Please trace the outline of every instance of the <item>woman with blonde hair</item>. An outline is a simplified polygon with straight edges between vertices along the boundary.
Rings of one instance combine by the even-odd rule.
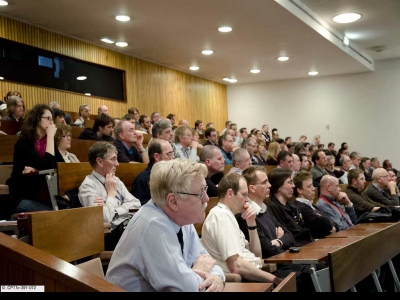
[[[66,124],[56,124],[57,130],[54,137],[55,144],[58,149],[58,151],[56,151],[56,159],[59,163],[63,161],[67,163],[78,163],[80,162],[76,155],[67,151],[67,149],[71,148],[71,126]]]
[[[315,145],[317,146],[321,144],[320,139],[321,139],[320,135],[315,135],[311,144],[311,145]]]
[[[278,165],[277,157],[280,150],[280,146],[279,143],[275,142],[271,142],[269,145],[267,154],[267,158],[266,161],[267,165]]]

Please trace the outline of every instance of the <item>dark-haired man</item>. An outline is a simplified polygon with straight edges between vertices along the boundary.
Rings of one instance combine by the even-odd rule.
[[[104,114],[101,114],[96,117],[94,124],[92,128],[86,128],[82,131],[78,137],[78,139],[90,140],[105,141],[114,142],[114,139],[112,138],[113,128],[115,124],[114,119],[108,115]]]
[[[218,133],[215,128],[211,127],[208,127],[205,131],[205,137],[206,141],[203,146],[209,145],[218,146]]]

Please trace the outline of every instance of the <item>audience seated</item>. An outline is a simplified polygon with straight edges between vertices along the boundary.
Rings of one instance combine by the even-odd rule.
[[[383,168],[378,168],[373,171],[372,176],[372,183],[368,185],[368,186],[365,190],[365,194],[371,199],[376,202],[380,203],[387,206],[399,206],[399,196],[396,190],[397,186],[396,182],[389,181],[389,176],[388,171]]]
[[[207,140],[204,144],[204,146],[209,145],[219,146],[218,145],[218,133],[215,128],[211,127],[208,127],[205,131],[205,139]]]
[[[280,151],[280,147],[278,143],[274,141],[273,141],[269,143],[266,160],[267,165],[271,166],[274,165],[278,166],[278,162],[277,158],[278,154]]]
[[[361,154],[355,151],[354,151],[350,153],[351,164],[350,169],[358,169],[361,161]]]
[[[66,124],[60,123],[62,124],[56,124],[57,130],[54,136],[54,138],[55,144],[58,150],[57,152],[56,150],[56,158],[57,162],[76,163],[80,162],[76,155],[67,151],[67,149],[71,148],[71,140],[72,142],[71,133],[71,126]]]
[[[191,130],[192,136],[192,141],[194,141],[198,143],[197,146],[198,151],[202,151],[200,150],[204,147],[203,146],[200,142],[200,137],[198,131],[194,129]]]
[[[175,126],[176,121],[176,117],[175,114],[170,113],[170,114],[167,115],[167,120],[168,118],[171,122],[171,124],[174,131],[177,127],[178,126]]]
[[[321,149],[315,150],[312,156],[312,161],[314,165],[311,170],[311,172],[313,176],[313,185],[319,187],[319,183],[321,179],[323,176],[328,174],[328,173],[325,168],[327,163],[326,159],[326,155],[324,151]]]
[[[118,153],[116,147],[107,142],[97,142],[90,147],[88,155],[89,162],[93,170],[91,174],[87,176],[80,186],[78,195],[81,205],[85,207],[90,206],[103,206],[103,221],[107,223],[111,223],[111,233],[105,234],[105,251],[113,251],[132,216],[128,214],[130,209],[137,209],[141,206],[140,201],[131,194],[127,189],[124,184],[119,178],[114,175],[119,164],[117,158]],[[102,113],[100,116],[109,116]]]
[[[340,148],[337,155],[336,154],[336,158],[335,165],[337,166],[341,166],[340,162],[340,158],[344,155],[345,155],[349,156],[349,152],[347,148],[342,148],[344,147]]]
[[[271,141],[271,137],[269,133],[269,126],[265,124],[262,127],[261,131],[265,141],[266,145]]]
[[[53,113],[53,120],[54,124],[67,124],[65,120],[65,112],[60,109],[54,108],[52,109]]]
[[[278,163],[277,168],[285,168],[291,170],[292,170],[293,166],[293,155],[288,151],[283,150],[278,153],[277,160]]]
[[[309,171],[310,171],[311,167],[310,169],[311,164],[306,154],[302,153],[299,153],[297,154],[299,158],[301,163],[300,168],[300,170]]]
[[[167,161],[162,161],[155,164],[150,176],[150,186],[152,199],[143,206],[135,215],[126,228],[126,233],[121,239],[112,256],[105,279],[131,292],[169,292],[173,291],[190,292],[206,291],[211,292],[223,292],[225,277],[223,271],[215,262],[203,247],[193,224],[200,223],[204,220],[205,212],[205,206],[208,201],[206,193],[206,184],[204,179],[207,174],[206,167],[202,164],[183,159],[178,159]]]
[[[206,145],[208,146],[204,146],[200,153],[200,161],[207,166],[208,172],[207,176],[205,179],[208,187],[207,191],[207,195],[211,198],[212,197],[218,197],[218,191],[217,187],[220,181],[212,181],[211,178],[214,176],[214,179],[220,177],[222,179],[225,165],[225,161],[220,150],[217,146],[210,145]],[[213,175],[219,174],[221,176],[215,176]]]
[[[347,155],[343,154],[340,158],[339,161],[341,168],[342,171],[344,171],[344,174],[338,179],[344,184],[348,184],[348,172],[350,171],[351,161],[350,157]]]
[[[150,119],[145,115],[141,115],[139,119],[140,126],[139,130],[144,132],[148,134],[152,134],[152,125]]]
[[[150,177],[151,171],[155,163],[165,160],[169,160],[174,159],[174,153],[171,144],[166,140],[157,138],[152,140],[151,144],[148,150],[149,162],[147,168],[140,173],[134,180],[132,185],[131,192],[134,197],[140,200],[142,206],[148,202],[151,198],[150,189]]]
[[[248,190],[246,181],[243,176],[235,173],[225,174],[218,187],[219,201],[218,205],[212,208],[209,212],[202,227],[201,241],[207,251],[225,273],[232,273],[239,274],[246,281],[268,282],[277,285],[283,280],[282,279],[266,271],[262,270],[263,264],[261,246],[257,231],[256,219],[257,215],[256,210],[247,201]],[[239,213],[246,222],[249,230],[249,241],[246,240],[234,216]]]
[[[359,165],[359,169],[360,169],[364,172],[365,180],[367,181],[371,181],[372,179],[372,174],[370,171],[371,165],[371,161],[369,157],[362,157],[362,158]]]
[[[174,142],[175,150],[178,154],[177,157],[185,158],[192,161],[199,162],[199,158],[197,155],[197,147],[199,143],[193,140],[192,129],[188,126],[182,125],[178,126],[174,133],[174,138],[175,144]]]
[[[115,124],[115,122],[113,118],[105,114],[101,114],[96,117],[94,124],[92,128],[86,128],[82,131],[78,137],[78,139],[91,140],[105,141],[114,142],[114,139],[112,138],[113,128]]]
[[[15,96],[10,96],[8,99],[7,103],[7,107],[8,115],[2,118],[2,120],[9,121],[23,122],[24,120],[25,106],[23,101],[21,97]]]
[[[151,124],[153,125],[157,122],[162,119],[160,113],[158,112],[153,112],[151,115]]]
[[[41,197],[41,180],[40,176],[27,176],[27,174],[43,170],[52,169],[56,168],[56,162],[57,162],[54,138],[56,131],[56,127],[53,122],[53,118],[50,107],[44,104],[38,104],[33,107],[24,123],[20,137],[17,141],[14,148],[14,161],[12,173],[10,179],[6,182],[10,189],[11,209],[11,214],[17,212],[25,212],[43,210],[52,210],[48,207],[40,203]]]
[[[85,127],[85,121],[88,120],[89,120],[90,112],[90,108],[88,104],[81,104],[79,108],[79,118],[74,121],[74,125],[83,128]]]
[[[295,239],[295,246],[302,246],[314,241],[310,230],[306,225],[304,220],[302,217],[300,209],[293,203],[292,199],[295,186],[293,183],[292,174],[292,170],[285,168],[274,168],[269,174],[269,181],[271,185],[271,193],[269,201],[267,203],[268,208],[277,220],[280,223],[286,227],[293,235]]]
[[[262,166],[267,165],[266,161],[264,158],[264,157],[266,153],[265,143],[262,141],[258,141],[256,145],[255,146],[253,154],[251,158],[252,160],[252,164],[255,165],[260,165]],[[250,151],[249,152],[250,154]]]
[[[388,171],[391,170],[397,175],[398,172],[397,169],[393,168],[392,165],[391,161],[389,159],[385,159],[382,164],[382,168],[383,168]]]
[[[343,184],[343,183],[340,178],[344,175],[345,171],[337,168],[335,168],[335,157],[332,155],[327,155],[326,158],[326,164],[325,169],[328,174],[339,179],[339,184]]]
[[[195,123],[195,125],[194,129],[200,134],[204,134],[203,121],[199,120],[198,119]]]
[[[118,152],[118,163],[133,163],[135,162],[140,163],[149,163],[149,158],[143,146],[143,137],[140,133],[135,131],[135,125],[127,120],[122,120],[119,124],[115,126],[114,131],[115,136],[116,140],[115,139],[114,145]]]
[[[129,114],[133,115],[135,120],[135,124],[136,126],[140,126],[140,122],[139,121],[140,117],[140,113],[138,109],[133,107],[132,107],[128,109],[128,114]]]

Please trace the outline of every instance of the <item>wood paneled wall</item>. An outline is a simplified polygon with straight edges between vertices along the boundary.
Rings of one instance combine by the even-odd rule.
[[[49,103],[53,101],[59,102],[62,108],[67,111],[77,111],[79,106],[84,103],[89,104],[93,113],[97,115],[97,108],[102,104],[108,105],[112,117],[122,117],[130,107],[137,107],[141,113],[149,116],[154,111],[160,112],[165,118],[169,113],[175,113],[177,121],[185,118],[193,128],[195,120],[201,119],[205,124],[212,121],[218,130],[222,130],[228,117],[227,104],[227,93],[225,85],[214,82],[126,55],[104,48],[39,28],[11,19],[0,16],[0,37],[86,61],[119,69],[125,70],[127,103],[86,96],[79,94],[5,81],[0,81],[0,96],[4,97],[8,91],[13,90],[20,91],[28,110],[38,103]]]

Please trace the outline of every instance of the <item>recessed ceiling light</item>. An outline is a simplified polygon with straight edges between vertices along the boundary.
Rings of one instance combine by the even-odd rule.
[[[190,70],[195,71],[199,70],[199,67],[195,66],[192,66],[191,68],[190,66]]]
[[[338,15],[333,18],[333,21],[337,23],[349,23],[354,22],[358,20],[362,17],[362,15],[357,13],[346,13]]]
[[[258,69],[254,69],[250,71],[251,73],[256,74],[260,73],[261,71]]]
[[[235,83],[239,81],[236,79],[230,79],[230,80],[231,83]]]
[[[283,56],[282,57],[278,57],[278,60],[284,62],[284,61],[288,61],[289,59],[289,57]]]
[[[214,53],[213,52],[212,50],[204,50],[203,49],[202,54],[206,55],[210,55]]]
[[[0,2],[0,6],[7,6],[8,4],[8,2],[6,1],[1,0]]]
[[[238,80],[237,79],[223,78],[223,80],[231,83],[236,83]]]
[[[85,93],[86,96],[91,96],[91,93]]]
[[[219,31],[225,33],[233,31],[232,30],[232,28],[230,27],[222,27],[218,28]]]
[[[308,75],[313,76],[315,76],[319,74],[319,73],[315,71],[312,71],[308,73]]]
[[[116,15],[116,20],[123,22],[126,22],[130,20],[130,17],[129,16],[119,15],[117,17]]]
[[[0,77],[0,80],[4,80],[4,77]]]
[[[230,78],[223,78],[224,81],[230,82]]]
[[[115,42],[107,38],[102,38],[101,41],[109,44],[113,44]]]
[[[124,47],[128,46],[128,43],[124,42],[118,42],[117,41],[116,46],[120,47]]]
[[[83,81],[81,80],[85,80],[88,78],[85,76],[80,76],[76,78],[78,79],[77,80]]]

